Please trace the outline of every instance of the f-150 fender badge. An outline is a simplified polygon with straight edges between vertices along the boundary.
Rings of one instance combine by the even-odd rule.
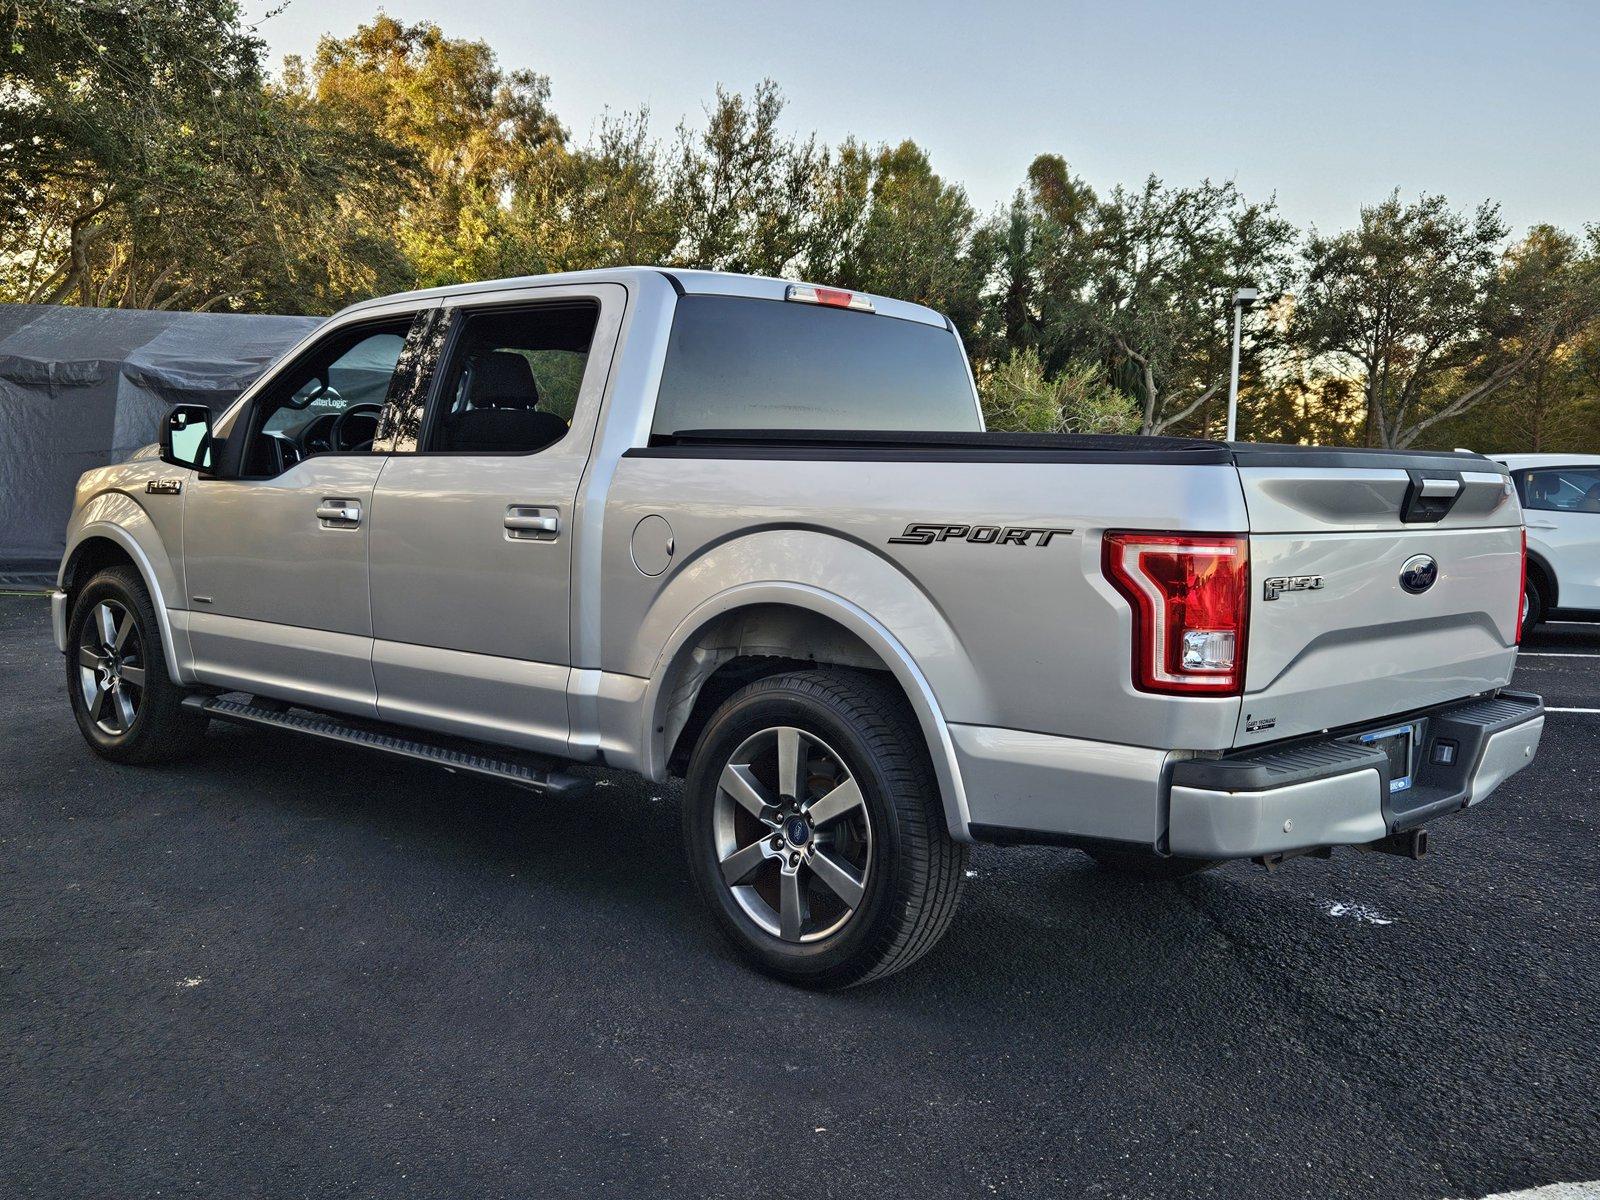
[[[1263,600],[1268,601],[1278,600],[1283,593],[1320,590],[1324,585],[1324,577],[1320,575],[1268,577],[1263,583]]]
[[[892,544],[926,545],[954,540],[978,544],[1013,546],[1048,546],[1054,537],[1071,535],[1075,530],[1067,528],[1022,527],[935,523],[910,523],[901,534],[887,539]]]
[[[182,480],[178,478],[154,480],[147,481],[146,494],[180,494],[182,490]]]

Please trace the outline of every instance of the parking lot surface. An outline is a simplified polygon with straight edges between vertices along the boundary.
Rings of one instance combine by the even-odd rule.
[[[978,848],[968,892],[949,936],[915,968],[883,984],[834,995],[807,994],[753,975],[733,960],[695,900],[682,859],[675,791],[604,771],[591,798],[564,808],[432,770],[262,732],[214,726],[202,757],[174,768],[120,769],[91,755],[74,728],[42,598],[0,597],[0,760],[0,1196],[731,1196],[1466,1197],[1600,1177],[1600,712],[1552,713],[1539,760],[1479,808],[1435,824],[1425,862],[1345,852],[1268,871],[1237,864],[1179,884],[1139,885],[1105,875],[1072,850]],[[1550,626],[1531,640],[1515,681],[1561,708],[1600,710],[1600,627]]]

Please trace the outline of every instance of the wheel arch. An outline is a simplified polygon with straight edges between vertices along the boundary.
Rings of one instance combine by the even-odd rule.
[[[123,564],[132,566],[140,577],[150,597],[168,667],[168,675],[174,684],[184,684],[167,604],[168,594],[147,550],[136,535],[127,528],[128,516],[117,512],[115,521],[102,514],[92,514],[75,528],[58,577],[58,587],[68,595],[69,619],[71,598],[92,575],[108,566]],[[120,499],[142,520],[146,533],[159,543],[160,539],[143,510],[124,495]],[[95,506],[105,497],[96,497]]]
[[[1531,548],[1527,551],[1528,568],[1529,574],[1536,579],[1540,587],[1546,611],[1559,606],[1557,577],[1553,569],[1543,554]]]
[[[950,834],[959,841],[970,841],[970,820],[958,762],[942,710],[930,684],[906,647],[878,619],[847,599],[812,585],[789,582],[752,582],[736,586],[704,601],[682,620],[662,650],[645,695],[645,773],[659,779],[685,760],[701,727],[725,697],[752,680],[791,669],[837,666],[881,672],[891,677],[915,715],[931,757]]]

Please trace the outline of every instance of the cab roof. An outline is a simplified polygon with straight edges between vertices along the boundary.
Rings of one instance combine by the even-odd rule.
[[[788,287],[801,281],[715,271],[639,266],[621,267],[506,278],[459,284],[376,297],[347,307],[340,315],[407,300],[424,300],[487,296],[499,292],[540,286],[610,282],[635,288],[667,282],[679,295],[719,295],[784,300]],[[926,306],[866,293],[872,301],[876,314],[946,328],[953,328],[943,315]]]

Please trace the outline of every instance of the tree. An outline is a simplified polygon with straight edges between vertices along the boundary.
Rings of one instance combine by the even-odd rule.
[[[563,146],[538,157],[512,181],[503,267],[493,274],[561,271],[667,261],[679,241],[658,152],[648,135],[648,112],[630,116],[603,118],[587,145],[573,150]]]
[[[1102,433],[1125,434],[1136,432],[1141,421],[1136,403],[1110,384],[1100,363],[1076,361],[1052,376],[1046,373],[1035,348],[1012,352],[1010,358],[987,373],[980,384],[980,396],[987,427],[993,430],[1056,433]]]
[[[1495,406],[1506,410],[1493,414],[1511,436],[1536,453],[1586,398],[1582,367],[1600,329],[1600,228],[1590,230],[1587,245],[1548,224],[1540,224],[1505,252],[1485,302],[1488,348],[1468,376],[1469,385],[1490,376],[1504,363],[1514,364],[1515,372]],[[1434,420],[1442,423],[1473,407],[1456,398]],[[1568,445],[1579,430],[1569,429],[1557,436]]]
[[[408,25],[382,14],[346,39],[322,38],[309,73],[309,96],[342,127],[371,130],[398,151],[400,187],[392,188],[392,231],[420,283],[435,284],[482,276],[485,263],[502,261],[501,243],[508,235],[506,198],[516,179],[527,174],[540,155],[560,153],[566,134],[550,109],[548,78],[527,70],[502,71],[486,42],[449,39],[429,21]],[[291,79],[306,79],[304,65],[291,58],[286,67]]]
[[[805,247],[816,215],[827,163],[825,152],[818,148],[814,135],[801,140],[783,135],[777,127],[785,103],[775,82],[763,80],[749,100],[718,87],[705,130],[698,134],[681,124],[668,171],[674,224],[681,234],[672,260],[683,266],[778,276],[795,264]]]
[[[1346,364],[1360,381],[1367,408],[1367,443],[1406,448],[1434,426],[1470,411],[1518,380],[1594,319],[1598,305],[1592,269],[1576,267],[1558,241],[1543,234],[1502,256],[1501,247],[1507,231],[1495,206],[1486,202],[1471,214],[1453,211],[1443,197],[1425,196],[1407,206],[1396,193],[1378,205],[1363,209],[1359,227],[1332,237],[1311,236],[1305,249],[1306,277],[1295,315],[1294,336],[1309,352]]]
[[[1137,191],[1120,188],[1090,203],[1086,188],[1067,177],[1047,175],[1035,194],[1057,199],[1057,213],[1043,223],[1038,306],[1041,342],[1047,363],[1083,355],[1085,344],[1112,366],[1113,376],[1140,404],[1142,433],[1163,433],[1199,411],[1228,386],[1232,291],[1245,283],[1275,292],[1285,282],[1292,231],[1270,203],[1247,202],[1232,183],[1170,188],[1153,176]],[[1253,342],[1271,328],[1258,323]]]
[[[176,308],[275,307],[304,292],[333,304],[392,281],[381,269],[361,272],[353,264],[386,262],[385,248],[352,235],[347,218],[372,198],[371,176],[383,161],[381,149],[359,133],[336,128],[264,79],[260,42],[240,26],[233,0],[81,0],[11,7],[1,87],[9,126],[0,167],[0,189],[17,203],[1,217],[0,292],[13,301]]]
[[[1048,265],[1081,256],[1083,237],[1098,199],[1090,187],[1073,176],[1065,160],[1057,155],[1039,155],[1029,166],[1027,183],[1018,190],[1008,208],[975,233],[971,255],[975,264],[986,273],[986,309],[977,331],[976,358],[1002,360],[1012,351],[1042,346],[1049,327],[1048,367],[1061,365],[1077,356],[1098,354],[1097,344],[1071,315],[1064,315],[1047,291],[1046,272]],[[1057,270],[1052,272],[1058,281],[1065,273]]]
[[[977,324],[983,275],[970,253],[976,216],[962,189],[939,178],[925,152],[912,141],[872,149],[848,140],[827,168],[800,271],[808,278],[847,288],[893,296],[934,307],[949,315],[964,332]]]

